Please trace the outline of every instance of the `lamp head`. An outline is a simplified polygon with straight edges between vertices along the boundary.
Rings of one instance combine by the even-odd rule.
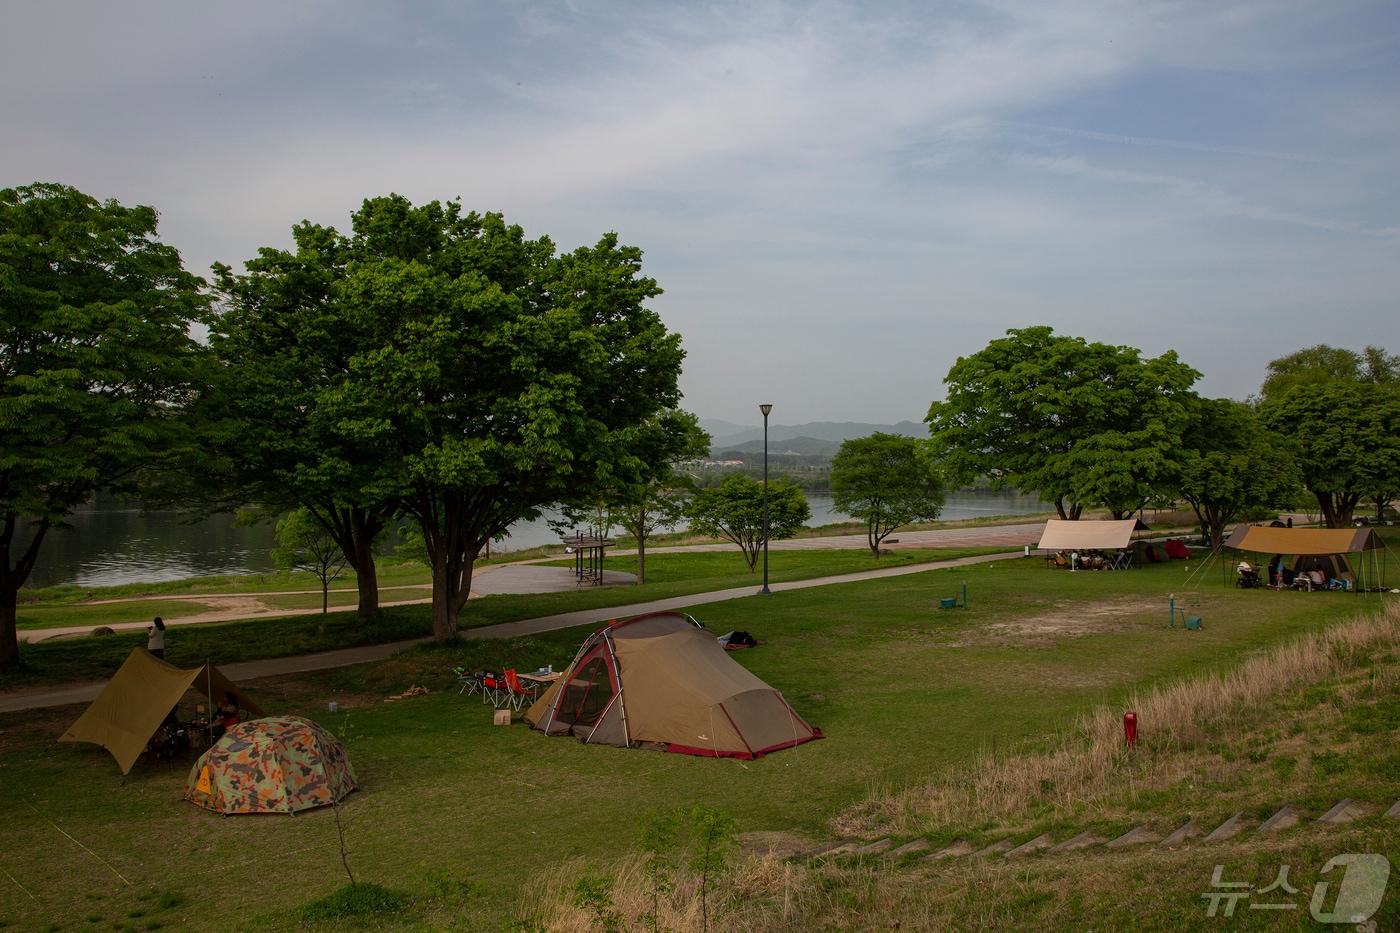
[[[759,406],[761,412],[764,417],[767,417],[770,413],[773,407],[771,403],[764,403]]]

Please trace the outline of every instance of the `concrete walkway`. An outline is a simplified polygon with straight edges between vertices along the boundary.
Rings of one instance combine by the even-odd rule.
[[[460,634],[466,639],[507,638],[538,634],[583,625],[594,625],[617,618],[659,611],[683,609],[757,595],[757,586],[752,585],[626,605],[588,609],[467,629]],[[425,638],[297,656],[217,665],[219,669],[236,682],[341,667],[381,660],[407,648],[432,639]],[[774,594],[822,586],[898,577],[938,569],[957,567],[1021,557],[1021,551],[869,570],[769,585]],[[106,684],[102,681],[43,691],[31,691],[0,695],[0,713],[91,702]]]

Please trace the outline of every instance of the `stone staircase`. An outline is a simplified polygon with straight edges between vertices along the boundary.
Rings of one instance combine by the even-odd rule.
[[[926,838],[920,838],[898,845],[889,836],[873,840],[843,840],[829,843],[800,855],[810,860],[875,857],[892,861],[940,861],[962,858],[1001,858],[1012,860],[1035,854],[1050,856],[1096,848],[1116,851],[1147,846],[1174,849],[1191,843],[1208,844],[1234,839],[1252,831],[1256,836],[1280,833],[1296,827],[1308,820],[1308,815],[1293,805],[1284,805],[1260,824],[1246,816],[1242,810],[1208,831],[1193,818],[1164,836],[1145,825],[1136,826],[1111,840],[1088,830],[1058,842],[1047,833],[1019,842],[1011,835],[980,847],[961,839],[936,850]],[[1310,820],[1312,825],[1325,828],[1372,816],[1380,810],[1380,805],[1349,798],[1340,801],[1324,813]],[[1385,812],[1385,818],[1400,820],[1400,800],[1396,800]]]

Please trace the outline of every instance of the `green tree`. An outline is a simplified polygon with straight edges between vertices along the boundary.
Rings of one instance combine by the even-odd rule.
[[[677,461],[706,456],[711,438],[698,424],[696,417],[691,413],[675,410],[664,413],[654,427],[653,438],[659,448],[649,456],[655,461],[655,475],[644,481],[614,486],[607,495],[612,515],[636,542],[637,556],[636,583],[645,584],[646,543],[658,528],[673,527],[684,518],[687,505],[694,488],[689,478],[678,469]]]
[[[1279,401],[1288,390],[1300,386],[1318,386],[1334,382],[1367,383],[1394,383],[1400,379],[1400,356],[1390,354],[1380,347],[1368,346],[1361,352],[1320,344],[1296,352],[1270,362],[1260,393],[1262,401]]]
[[[864,522],[867,527],[867,541],[873,555],[878,559],[881,542],[898,528],[913,522],[935,520],[941,511],[943,500],[942,485],[922,444],[914,438],[877,432],[867,437],[845,440],[831,463],[830,484],[835,510]]]
[[[277,547],[271,552],[274,563],[282,570],[302,570],[312,573],[321,585],[323,600],[323,615],[328,612],[328,587],[346,568],[348,561],[335,537],[305,508],[293,511],[279,521],[276,526]]]
[[[644,303],[661,292],[654,280],[641,275],[641,252],[606,234],[596,245],[557,255],[549,238],[530,239],[498,214],[465,213],[457,202],[414,205],[397,194],[364,201],[347,236],[328,228],[306,229],[297,236],[299,264],[278,275],[285,286],[310,297],[325,294],[326,338],[343,345],[344,371],[314,393],[315,417],[339,446],[355,452],[356,479],[349,485],[370,501],[392,502],[394,510],[414,519],[421,530],[433,579],[433,631],[440,641],[453,638],[470,589],[473,561],[482,547],[516,521],[536,517],[548,503],[588,499],[620,482],[640,481],[650,475],[650,448],[636,451],[649,420],[678,402],[679,340]]]
[[[934,456],[950,482],[967,483],[985,475],[996,489],[1009,487],[1053,501],[1061,518],[1078,519],[1087,504],[1105,504],[1117,517],[1131,512],[1174,479],[1181,434],[1187,422],[1191,388],[1200,373],[1180,362],[1173,351],[1145,360],[1135,348],[1102,344],[1056,334],[1047,326],[1013,329],[974,355],[958,359],[945,378],[947,399],[932,404],[928,416]]]
[[[273,513],[302,509],[332,537],[356,575],[359,617],[369,619],[377,612],[379,599],[375,542],[392,520],[398,492],[392,457],[343,429],[330,403],[354,377],[352,362],[377,339],[373,322],[357,319],[343,300],[342,291],[353,253],[334,229],[303,223],[292,229],[295,251],[262,249],[239,276],[225,265],[214,266],[223,309],[211,330],[210,342],[221,363],[212,389],[200,407],[201,423],[210,455],[205,465],[203,486],[188,493],[187,499],[205,498],[207,510],[228,510],[250,501]]]
[[[66,185],[37,184],[0,190],[0,671],[18,663],[16,616],[18,592],[35,566],[46,534],[101,488],[138,496],[156,474],[174,464],[191,436],[182,416],[205,376],[203,355],[188,330],[208,310],[200,279],[184,271],[177,250],[156,239],[157,213],[153,207],[125,207],[113,201],[100,202]]]
[[[1192,419],[1184,438],[1184,454],[1177,491],[1192,507],[1213,548],[1223,545],[1225,527],[1255,508],[1276,507],[1291,499],[1299,488],[1300,478],[1288,447],[1261,426],[1255,412],[1246,404],[1226,399],[1201,399],[1194,405]]]
[[[1400,355],[1390,354],[1382,348],[1368,345],[1360,352],[1330,346],[1323,344],[1301,350],[1270,363],[1267,376],[1261,388],[1261,398],[1265,404],[1279,404],[1292,388],[1320,387],[1336,383],[1395,389],[1400,386]],[[1386,508],[1400,489],[1400,477],[1393,471],[1389,476],[1377,475],[1378,486],[1362,495],[1374,504],[1376,519],[1383,519]]]
[[[1333,528],[1350,526],[1358,502],[1370,497],[1383,497],[1395,490],[1400,471],[1400,389],[1393,385],[1337,381],[1296,385],[1260,406],[1262,423],[1287,440],[1293,450],[1304,486],[1316,499],[1326,525]]]
[[[691,498],[688,508],[691,529],[700,534],[720,536],[738,545],[752,574],[764,543],[764,524],[763,483],[741,474],[727,476],[719,485],[697,490]],[[810,517],[810,509],[801,488],[786,478],[779,478],[768,485],[769,538],[773,540],[793,537]]]

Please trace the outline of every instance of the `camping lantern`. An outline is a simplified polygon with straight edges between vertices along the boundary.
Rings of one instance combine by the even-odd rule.
[[[1127,746],[1131,747],[1135,747],[1137,739],[1137,718],[1136,713],[1132,711],[1125,712],[1123,720],[1125,739]]]

